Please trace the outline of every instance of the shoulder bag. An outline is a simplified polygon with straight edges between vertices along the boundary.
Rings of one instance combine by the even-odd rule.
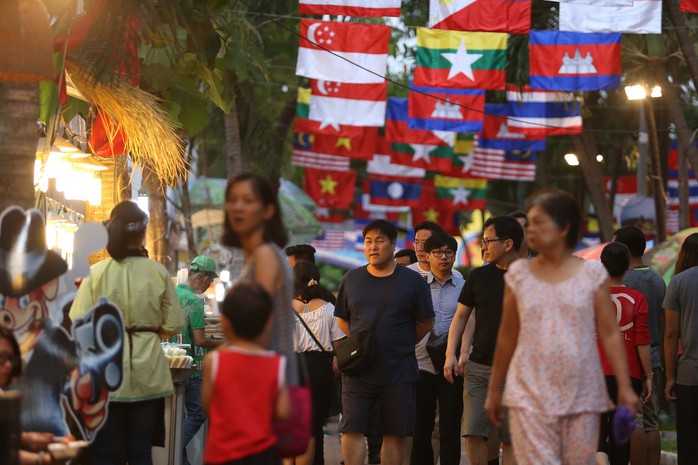
[[[368,370],[372,364],[375,358],[375,344],[373,338],[373,333],[379,321],[387,307],[388,300],[393,288],[397,281],[401,266],[396,264],[391,281],[386,289],[380,306],[371,326],[368,330],[363,330],[353,331],[342,343],[337,346],[336,351],[337,360],[340,371],[349,376],[356,376]]]

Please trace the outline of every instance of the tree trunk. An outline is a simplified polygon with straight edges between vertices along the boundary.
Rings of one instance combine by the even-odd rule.
[[[591,133],[585,132],[585,133],[574,135],[572,137],[581,167],[584,180],[592,203],[596,213],[599,226],[600,235],[602,242],[610,241],[613,234],[613,216],[606,197],[603,182],[603,174],[596,159],[596,155],[598,152],[595,139]]]
[[[227,173],[228,177],[232,176],[236,174],[250,169],[250,164],[242,152],[240,133],[236,99],[233,100],[229,113],[224,115],[225,143],[225,149],[227,164]]]
[[[3,158],[2,169],[0,173],[0,212],[12,205],[17,205],[25,209],[34,207],[35,203],[34,176],[34,165],[38,140],[39,139],[37,126],[38,112],[38,85],[34,83],[17,83],[1,82],[0,87],[0,148]]]
[[[698,57],[695,51],[693,42],[685,23],[684,18],[679,9],[679,2],[676,0],[664,0],[664,6],[669,16],[671,22],[674,27],[678,43],[690,72],[694,85],[698,86]]]
[[[649,133],[651,145],[651,151],[650,164],[652,172],[651,175],[655,208],[656,239],[658,243],[666,240],[666,199],[662,174],[657,133],[657,129],[653,106],[650,98],[645,100],[644,104],[647,106],[647,116],[650,129]]]
[[[171,255],[169,250],[167,237],[168,227],[168,219],[166,206],[165,187],[149,167],[146,164],[143,168],[143,186],[148,196],[149,221],[146,236],[146,247],[149,253],[149,257],[165,266],[168,270],[173,271],[172,268],[176,266],[176,262]]]
[[[280,168],[282,165],[281,157],[284,152],[284,142],[296,114],[297,110],[297,90],[289,93],[285,104],[275,125],[275,152],[279,158],[278,162],[272,164],[269,168],[269,177],[274,180],[277,180],[280,176]]]
[[[196,244],[195,235],[194,237],[195,232],[193,228],[191,217],[192,215],[191,206],[191,202],[188,187],[188,183],[186,179],[184,179],[181,184],[182,214],[184,218],[185,230],[187,238],[187,242],[189,261],[190,261],[198,255]]]

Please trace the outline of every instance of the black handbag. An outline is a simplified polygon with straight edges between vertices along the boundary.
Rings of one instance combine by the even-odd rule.
[[[393,288],[397,281],[401,266],[397,264],[393,276],[393,277],[384,294],[382,302],[370,328],[366,330],[360,330],[353,332],[341,343],[337,347],[335,353],[337,360],[339,370],[343,373],[349,376],[356,376],[368,370],[374,362],[375,356],[375,345],[373,339],[373,333],[379,321],[387,307],[388,300]]]
[[[431,332],[426,344],[426,349],[437,374],[442,374],[445,363],[449,332],[448,331],[438,336]]]

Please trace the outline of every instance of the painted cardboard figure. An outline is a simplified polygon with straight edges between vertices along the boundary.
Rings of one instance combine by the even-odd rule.
[[[67,264],[57,253],[47,250],[44,223],[40,212],[34,209],[25,211],[17,207],[9,207],[0,218],[0,323],[12,329],[20,345],[25,367],[21,388],[23,393],[22,408],[22,427],[24,431],[42,431],[61,436],[71,433],[66,416],[70,416],[74,434],[90,441],[103,424],[107,414],[108,394],[120,386],[122,374],[123,324],[119,309],[105,300],[100,301],[85,317],[74,322],[71,334],[60,326],[56,306],[59,300],[60,277],[67,271]]]

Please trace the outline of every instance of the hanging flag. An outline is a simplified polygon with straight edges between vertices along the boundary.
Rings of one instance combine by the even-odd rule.
[[[394,142],[439,145],[444,145],[453,146],[455,139],[455,133],[447,131],[436,131],[413,129],[408,128],[408,99],[404,98],[389,97],[388,102],[387,115],[385,131],[387,140]]]
[[[398,164],[422,168],[429,171],[447,173],[451,171],[452,167],[453,148],[446,146],[415,144],[391,143],[392,161]]]
[[[418,86],[482,89],[505,89],[505,79],[507,34],[490,32],[463,32],[417,28],[417,47],[416,66],[414,74],[414,84]]]
[[[308,119],[315,121],[320,121],[325,128],[331,124],[343,124],[357,126],[372,126],[383,127],[385,123],[387,90],[387,81],[376,84],[350,84],[320,80],[311,80],[312,95]]]
[[[588,91],[604,89],[615,89],[619,87],[621,75],[621,33],[589,33],[550,31],[530,31],[530,87],[536,89],[572,91]]]
[[[294,132],[294,149],[308,150],[318,153],[322,153],[332,155],[338,155],[361,160],[368,160],[375,153],[377,136],[364,138],[339,136],[324,134],[313,134]]]
[[[484,127],[478,138],[478,147],[483,148],[523,152],[545,150],[547,140],[543,137],[537,138],[528,138],[525,133],[511,132],[507,124],[507,112],[508,108],[507,104],[487,104],[485,107]]]
[[[296,74],[308,78],[347,83],[383,83],[385,79],[386,67],[391,30],[390,26],[341,22],[321,21],[306,19],[301,19],[300,33],[301,37],[299,47]]]
[[[400,17],[401,0],[299,0],[299,13],[309,15],[338,15],[356,17]]]
[[[559,3],[594,5],[603,7],[610,6],[623,6],[625,7],[633,5],[633,0],[546,0]]]
[[[324,229],[322,235],[313,240],[311,244],[315,249],[330,250],[338,250],[344,248],[344,229]]]
[[[567,31],[597,33],[610,32],[642,34],[661,34],[662,0],[634,0],[631,6],[608,6],[590,5],[566,2],[560,3],[559,14],[559,31]]]
[[[464,139],[458,139],[455,144],[454,148],[454,152],[452,160],[452,167],[451,171],[448,175],[449,177],[466,178],[471,178],[473,177],[471,173],[473,157],[471,152],[473,148],[474,142],[472,139],[462,140]]]
[[[698,0],[680,0],[680,10],[681,12],[690,13],[698,13]]]
[[[437,204],[445,208],[451,207],[457,210],[466,210],[485,209],[486,205],[486,199],[487,181],[482,179],[466,179],[449,177],[438,175],[434,177],[434,182]]]
[[[426,169],[396,163],[392,162],[391,155],[375,154],[372,160],[367,163],[367,173],[375,175],[408,178],[416,178],[421,179],[425,177],[426,173]]]
[[[537,90],[531,90],[527,87],[519,89],[510,86],[507,90],[507,126],[510,131],[525,134],[528,138],[539,139],[547,136],[582,133],[581,101],[572,93]]]
[[[297,98],[296,117],[306,119],[308,119],[309,113],[309,108],[311,100],[311,88],[301,88],[300,86],[297,90]]]
[[[480,147],[477,140],[473,152],[473,163],[471,171],[472,176],[486,179],[501,180],[534,181],[536,173],[536,152],[528,151],[513,151],[497,148]]]
[[[313,201],[321,208],[347,209],[353,201],[354,195],[354,188],[356,180],[356,173],[351,170],[340,172],[328,172],[324,170],[310,168],[306,168],[304,180],[304,190]]]
[[[417,180],[408,178],[388,177],[382,177],[374,176],[369,179],[369,190],[371,203],[379,205],[406,206],[416,206],[420,204],[421,190],[421,180]]]
[[[429,23],[429,28],[465,31],[503,32],[517,34],[528,34],[530,30],[531,0],[457,0],[453,1],[435,0],[430,0]]]
[[[419,206],[412,209],[412,223],[417,224],[426,221],[431,221],[440,225],[449,235],[460,235],[458,225],[456,222],[456,209],[450,206],[441,206],[437,201],[435,189],[433,181],[424,181],[422,187],[422,200]]]
[[[311,94],[311,89],[307,88],[298,88],[296,120],[295,120],[296,132],[319,134],[326,134],[356,138],[363,137],[377,137],[377,128],[373,127],[353,126],[334,123],[324,123],[320,121],[309,121]]]
[[[669,140],[667,182],[667,206],[671,209],[678,209],[680,201],[679,188],[679,144],[677,140]],[[688,178],[689,188],[689,206],[698,206],[698,181],[696,177],[694,168],[689,166]],[[698,142],[694,145],[698,146]]]
[[[482,130],[485,101],[485,91],[477,89],[459,89],[410,86],[408,101],[408,128],[413,129],[423,129],[462,132],[478,132]]]
[[[347,157],[315,152],[313,149],[313,138],[311,134],[299,134],[294,139],[294,146],[292,152],[291,164],[295,166],[300,166],[308,168],[322,169],[332,171],[349,171],[350,159]]]

